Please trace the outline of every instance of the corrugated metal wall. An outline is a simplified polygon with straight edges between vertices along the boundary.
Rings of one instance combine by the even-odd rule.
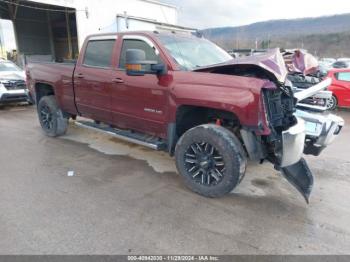
[[[32,54],[49,55],[51,54],[50,39],[48,22],[47,17],[47,13],[44,11],[25,8],[19,7],[17,13],[16,19],[14,25],[16,31],[17,41],[19,51],[23,54]]]
[[[26,6],[12,4],[12,5],[0,2],[0,18],[12,20],[14,27],[18,52],[22,56],[38,55],[45,56],[45,60],[61,59],[69,59],[74,58],[75,54],[78,53],[76,22],[74,11],[74,9],[56,6],[24,2]],[[67,9],[70,12],[69,16],[70,35],[71,37],[70,42],[72,46],[72,54],[70,54],[68,46],[68,40],[66,14]],[[60,12],[48,11],[53,9],[56,10],[61,10]],[[47,10],[39,10],[41,9],[49,9]],[[29,6],[33,8],[25,7]]]

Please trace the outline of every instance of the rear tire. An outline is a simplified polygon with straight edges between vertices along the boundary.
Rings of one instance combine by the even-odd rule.
[[[338,103],[337,99],[333,94],[332,97],[329,99],[327,99],[326,104],[326,106],[328,110],[332,110],[336,109]]]
[[[47,136],[54,137],[59,136],[65,134],[68,127],[68,118],[64,116],[63,112],[60,109],[57,104],[56,100],[54,96],[45,96],[40,99],[37,107],[39,120],[42,128]]]
[[[178,171],[184,179],[186,186],[195,192],[206,197],[220,197],[232,191],[242,180],[244,176],[247,162],[244,150],[239,140],[233,133],[221,126],[210,124],[200,125],[187,131],[180,139],[176,146],[175,153],[176,163]]]

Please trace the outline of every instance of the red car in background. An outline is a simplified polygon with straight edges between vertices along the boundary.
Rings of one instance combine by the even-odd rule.
[[[336,108],[337,106],[342,107],[350,107],[350,68],[347,68],[343,69],[333,69],[328,72],[327,77],[329,77],[333,80],[331,86],[329,86],[328,90],[333,92],[332,98],[327,101],[327,107],[332,110]]]

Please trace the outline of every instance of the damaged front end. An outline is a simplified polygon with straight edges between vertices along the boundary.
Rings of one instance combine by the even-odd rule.
[[[276,99],[271,100],[268,94],[264,94],[266,108],[268,112],[268,119],[272,133],[272,137],[275,137],[276,141],[273,154],[276,158],[272,161],[277,169],[281,170],[282,175],[297,189],[308,203],[310,195],[312,190],[314,179],[311,171],[302,155],[304,154],[318,156],[327,146],[331,144],[336,137],[340,132],[344,124],[344,120],[338,116],[325,112],[306,111],[304,107],[299,106],[299,102],[306,98],[314,95],[325,87],[331,83],[327,80],[309,89],[290,96],[290,103],[283,102],[283,94],[281,97],[280,102],[276,104]],[[294,101],[293,114],[296,120],[294,125],[288,125],[288,122],[277,125],[275,119],[278,114],[281,119],[291,119],[290,114],[291,110],[286,111],[292,100]],[[280,89],[286,89],[286,86],[281,85]],[[267,90],[264,92],[271,92]]]
[[[303,93],[293,94],[280,91],[281,95],[272,95],[270,90],[264,90],[263,94],[268,123],[272,133],[267,137],[265,145],[271,150],[267,152],[267,157],[290,183],[300,192],[308,204],[313,184],[313,175],[302,155],[304,154],[317,156],[329,145],[330,145],[339,134],[344,124],[344,120],[340,117],[325,111],[314,112],[315,110],[311,111],[299,106],[299,102],[309,96],[311,96],[318,92],[323,86],[328,84],[327,80]],[[279,90],[292,90],[288,87],[281,85]]]
[[[278,48],[266,53],[259,55],[236,59],[227,63],[196,69],[196,71],[202,71],[220,74],[225,74],[259,78],[269,81],[261,92],[261,126],[268,126],[269,133],[246,129],[240,129],[243,142],[250,159],[262,162],[266,159],[274,164],[275,169],[281,171],[282,175],[297,189],[308,204],[313,185],[313,176],[302,154],[319,155],[324,148],[329,145],[340,132],[344,122],[340,117],[323,112],[315,112],[319,107],[302,103],[307,99],[318,94],[330,84],[329,80],[322,81],[311,87],[297,92],[289,80],[287,80],[288,71],[282,55]]]
[[[286,102],[286,95],[281,95],[279,99],[271,99],[270,90],[266,90],[264,94],[265,106],[268,113],[268,122],[272,133],[267,140],[274,140],[272,147],[267,144],[269,148],[273,148],[273,151],[268,152],[269,160],[275,164],[275,168],[281,171],[282,175],[297,189],[308,203],[313,185],[313,176],[311,171],[302,155],[304,154],[318,156],[326,147],[332,143],[341,130],[344,124],[343,119],[327,112],[322,112],[308,111],[303,108],[299,107],[298,102],[307,97],[315,94],[323,85],[327,85],[327,82],[314,87],[304,93],[293,95],[289,97],[289,102]],[[292,125],[291,119],[291,110],[295,121]],[[290,104],[290,103],[295,102],[292,110]],[[286,86],[280,87],[286,90]],[[275,120],[280,118],[280,122]]]
[[[262,91],[262,101],[265,112],[266,123],[271,131],[270,135],[259,137],[242,129],[242,138],[249,154],[250,158],[258,160],[268,159],[282,174],[301,194],[308,204],[313,185],[313,175],[304,158],[303,154],[318,156],[336,137],[340,132],[344,124],[343,119],[333,114],[331,114],[317,107],[305,107],[303,101],[308,98],[319,94],[330,84],[330,80],[325,80],[305,90],[295,93],[293,86],[289,85],[287,78],[288,73],[281,55],[277,49],[263,55],[241,59],[236,62],[237,70],[239,73],[239,65],[246,69],[248,65],[258,66],[266,72],[265,77],[274,82],[278,89],[267,88]]]
[[[263,92],[264,106],[267,113],[267,119],[271,133],[269,136],[263,137],[263,142],[261,145],[264,149],[265,154],[262,159],[266,158],[275,165],[275,169],[280,170],[282,174],[301,194],[308,204],[313,185],[313,176],[306,162],[302,157],[304,152],[306,137],[306,127],[305,122],[302,118],[295,115],[295,111],[296,101],[290,89],[289,92],[284,92],[279,89],[274,91],[270,90],[264,90]],[[285,86],[283,89],[289,90]]]

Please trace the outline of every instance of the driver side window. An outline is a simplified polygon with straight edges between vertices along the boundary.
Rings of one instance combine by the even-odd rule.
[[[119,64],[119,68],[124,69],[125,69],[126,55],[126,51],[129,49],[139,49],[144,51],[146,55],[146,60],[149,60],[156,61],[161,64],[161,60],[159,56],[160,55],[157,55],[154,49],[144,41],[136,39],[124,39],[123,42],[120,59]]]

